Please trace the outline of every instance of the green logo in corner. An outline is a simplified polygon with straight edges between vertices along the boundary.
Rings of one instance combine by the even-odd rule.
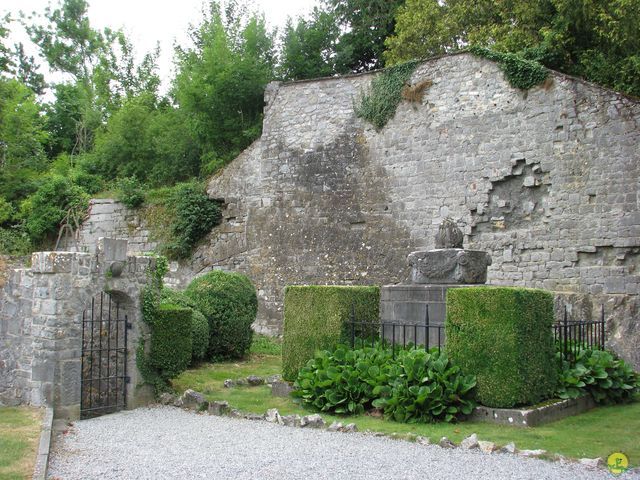
[[[624,453],[618,452],[610,454],[607,460],[607,466],[609,470],[612,474],[617,475],[621,474],[627,471],[629,467],[629,461],[627,456]]]

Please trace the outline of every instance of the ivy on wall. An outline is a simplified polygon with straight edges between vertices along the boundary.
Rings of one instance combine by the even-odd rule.
[[[527,90],[545,81],[548,75],[548,70],[538,62],[525,59],[516,54],[510,53],[499,52],[478,46],[472,46],[467,50],[476,55],[497,62],[504,73],[511,86],[518,89]]]

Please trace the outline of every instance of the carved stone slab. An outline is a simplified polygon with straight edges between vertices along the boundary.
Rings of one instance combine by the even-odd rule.
[[[471,250],[456,248],[430,250],[410,253],[407,260],[412,268],[412,283],[417,284],[482,284],[486,282],[487,268],[491,263],[491,257],[487,252],[476,250]]]

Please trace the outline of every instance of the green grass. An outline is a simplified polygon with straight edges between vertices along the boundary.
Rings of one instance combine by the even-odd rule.
[[[12,407],[0,407],[0,480],[7,480],[31,478],[35,461],[37,445],[39,440],[42,411],[37,409]]]
[[[409,438],[415,435],[425,436],[436,442],[444,435],[456,443],[475,432],[481,440],[492,441],[501,446],[513,441],[519,449],[545,449],[551,454],[558,453],[571,458],[605,458],[610,454],[617,451],[625,453],[634,467],[640,465],[640,401],[629,405],[600,407],[585,413],[535,428],[510,427],[481,423],[464,422],[457,424],[403,424],[365,415],[346,417],[322,414],[326,421],[355,422],[360,431],[369,430]],[[223,380],[241,378],[252,374],[262,376],[281,373],[281,357],[255,354],[245,361],[203,365],[199,368],[185,372],[172,382],[174,387],[179,394],[188,388],[201,392],[210,400],[226,400],[233,407],[246,412],[263,413],[270,408],[277,408],[282,415],[295,414],[305,415],[311,413],[289,399],[272,397],[268,386],[223,388]]]

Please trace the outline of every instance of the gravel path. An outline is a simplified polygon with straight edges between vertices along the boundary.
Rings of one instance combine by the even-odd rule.
[[[48,478],[69,480],[78,479],[171,479],[175,478],[206,479],[421,479],[612,479],[611,475],[603,470],[590,470],[581,465],[550,462],[504,454],[483,454],[477,451],[450,450],[368,435],[340,433],[278,426],[269,423],[196,414],[173,407],[153,407],[124,412],[79,422],[58,442],[52,454]],[[630,479],[638,476],[627,474],[616,478]]]

